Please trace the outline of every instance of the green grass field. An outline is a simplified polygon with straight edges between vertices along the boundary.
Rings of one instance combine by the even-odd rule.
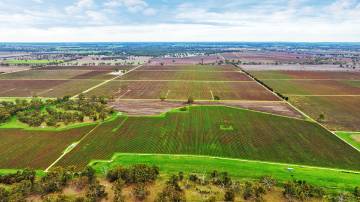
[[[198,156],[157,155],[147,154],[119,154],[114,155],[111,161],[92,161],[90,165],[100,174],[104,174],[110,169],[120,165],[125,167],[136,164],[142,164],[155,165],[159,166],[161,175],[168,175],[176,174],[181,171],[185,173],[195,173],[201,176],[204,174],[208,174],[214,170],[229,172],[232,178],[242,181],[258,179],[263,176],[271,176],[276,179],[281,183],[292,179],[305,180],[311,184],[323,187],[331,190],[335,189],[340,190],[353,190],[354,187],[360,185],[360,173],[353,173],[323,168],[313,168],[294,165],[278,164],[273,164],[265,162],[247,161],[236,159],[227,159]]]
[[[241,109],[217,106],[202,106],[200,107],[192,107],[186,112],[173,111],[160,116],[136,117],[122,117],[112,122],[104,123],[61,160],[58,164],[63,166],[74,165],[82,167],[94,159],[109,159],[115,152],[138,153],[187,154],[237,158],[310,165],[360,170],[360,153],[318,125],[311,122]],[[222,130],[221,125],[234,128],[232,130]]]

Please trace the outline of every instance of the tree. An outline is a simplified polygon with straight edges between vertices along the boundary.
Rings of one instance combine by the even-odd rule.
[[[187,104],[191,104],[190,105],[194,103],[194,98],[191,96],[189,96],[187,102]]]
[[[106,197],[107,195],[106,191],[105,190],[105,186],[101,185],[98,181],[96,181],[90,185],[88,190],[86,194],[87,197],[92,201],[98,201]]]
[[[235,192],[234,194],[233,190],[229,189],[225,192],[224,199],[224,201],[231,202],[235,200]]]
[[[325,115],[324,114],[320,114],[317,120],[320,122],[323,122],[325,119]]]
[[[133,192],[132,192],[134,196],[137,200],[142,201],[146,199],[146,198],[150,193],[146,188],[144,184],[140,183],[141,184],[138,184],[134,187]]]
[[[115,181],[113,186],[112,188],[114,192],[114,202],[124,202],[125,200],[124,196],[122,194],[122,190],[125,185],[125,182],[121,179],[119,179]]]

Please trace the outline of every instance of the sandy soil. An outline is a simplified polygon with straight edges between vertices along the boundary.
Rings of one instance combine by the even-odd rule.
[[[29,67],[13,66],[1,66],[0,64],[0,74],[4,73],[8,73],[20,71],[24,71],[30,69]]]
[[[360,72],[360,69],[358,69],[342,68],[338,65],[242,65],[240,66],[246,70],[254,71],[261,70],[285,70],[289,71],[293,70],[312,71],[355,71]]]
[[[168,111],[174,108],[185,106],[185,103],[183,102],[152,100],[118,100],[109,104],[116,109],[129,115],[155,115],[163,113]],[[236,107],[249,109],[259,111],[271,113],[275,114],[299,118],[303,118],[301,114],[296,111],[290,106],[286,103],[280,102],[258,102],[236,101],[223,101],[215,102],[207,101],[209,102],[203,101],[205,102],[197,102],[193,105],[220,105]]]

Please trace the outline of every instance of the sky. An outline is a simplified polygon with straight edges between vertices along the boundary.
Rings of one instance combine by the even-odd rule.
[[[230,41],[237,42],[248,41],[327,42],[360,42],[360,0],[231,0],[0,0],[0,42],[121,42],[196,41],[219,41],[223,42]]]

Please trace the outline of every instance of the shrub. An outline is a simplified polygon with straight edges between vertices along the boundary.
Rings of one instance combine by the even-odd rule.
[[[133,183],[145,183],[154,182],[157,178],[159,174],[159,168],[155,166],[151,167],[143,164],[139,164],[133,166],[129,168],[126,168],[118,167],[109,171],[107,174],[107,179],[111,182],[120,179],[124,180],[126,184]]]
[[[98,181],[96,181],[90,185],[86,194],[87,197],[92,201],[97,201],[102,199],[106,197],[107,195],[106,191],[105,190],[105,186],[101,185]]]
[[[150,193],[146,188],[144,184],[137,184],[134,188],[132,194],[133,192],[134,197],[138,200],[142,201],[146,199],[146,198]]]
[[[286,198],[296,198],[300,200],[305,200],[312,197],[321,198],[323,197],[325,193],[324,192],[322,188],[313,186],[308,184],[304,181],[298,180],[300,181],[294,181],[296,180],[289,182],[288,182],[284,184],[284,191],[283,193]]]
[[[230,202],[235,200],[235,192],[234,194],[233,190],[230,189],[226,191],[224,197],[224,201],[228,201],[226,202],[230,201]]]
[[[188,96],[187,104],[191,104],[190,105],[194,103],[194,99],[191,95],[189,98]]]

